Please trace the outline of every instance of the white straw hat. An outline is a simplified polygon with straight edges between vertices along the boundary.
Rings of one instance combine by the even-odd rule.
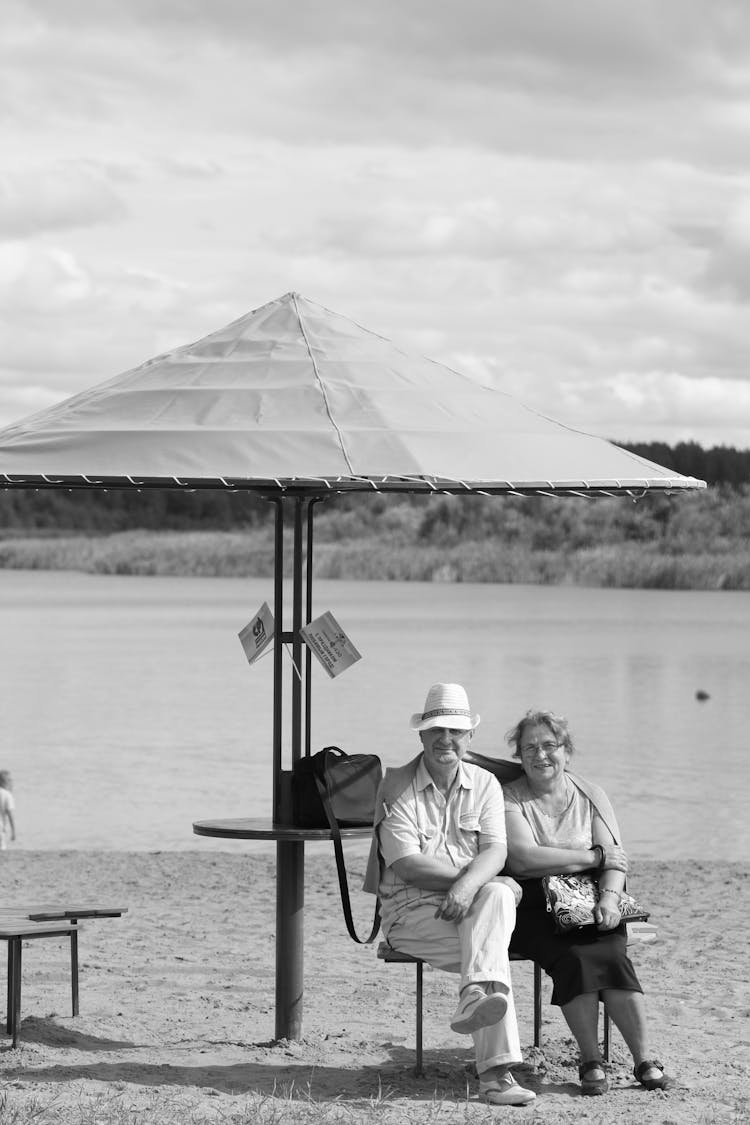
[[[435,683],[431,686],[428,692],[423,712],[413,714],[410,721],[410,727],[417,731],[426,730],[437,726],[465,730],[474,730],[480,723],[480,715],[472,716],[465,688],[458,684]]]

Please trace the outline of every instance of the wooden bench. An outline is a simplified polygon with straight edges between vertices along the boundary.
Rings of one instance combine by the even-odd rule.
[[[6,1031],[12,1038],[12,1046],[16,1048],[20,1021],[22,957],[22,941],[49,937],[70,939],[70,953],[72,1016],[79,1016],[79,976],[78,943],[79,920],[122,916],[129,908],[83,903],[73,903],[65,906],[49,904],[0,908],[0,940],[8,941],[7,998]]]
[[[20,1021],[21,986],[22,972],[22,942],[28,940],[46,938],[70,938],[72,948],[73,937],[77,935],[77,925],[69,922],[45,923],[32,921],[28,918],[15,918],[7,915],[0,920],[0,939],[8,942],[7,993],[6,1032],[11,1037],[13,1049],[17,1046],[18,1032]]]
[[[387,963],[397,963],[414,964],[416,968],[416,1014],[415,1051],[416,1057],[415,1074],[419,1076],[423,1075],[423,968],[425,963],[422,959],[394,950],[385,940],[378,944],[377,957]],[[542,969],[536,962],[532,962],[533,966],[534,990],[533,1007],[534,1047],[541,1047],[542,1001]],[[656,935],[655,927],[646,923],[630,923],[628,927],[628,946],[654,940]],[[608,1061],[610,1056],[611,1026],[610,1019],[605,1009],[603,1025],[603,1058]],[[517,954],[509,953],[510,961],[521,961],[526,959]]]

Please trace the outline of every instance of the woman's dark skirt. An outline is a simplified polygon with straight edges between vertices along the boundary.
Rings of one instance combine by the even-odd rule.
[[[600,992],[606,988],[643,992],[627,952],[627,935],[625,924],[610,932],[601,932],[594,926],[587,926],[562,935],[555,930],[552,913],[548,911],[540,879],[522,881],[523,897],[518,907],[516,924],[510,943],[510,951],[537,962],[553,980],[552,1005],[563,1006],[583,993]]]

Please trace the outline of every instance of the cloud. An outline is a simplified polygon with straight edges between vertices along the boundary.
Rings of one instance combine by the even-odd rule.
[[[15,242],[0,245],[0,290],[3,294],[3,307],[5,312],[39,311],[65,307],[89,297],[93,291],[90,277],[69,252],[56,248],[40,249],[28,244]]]
[[[587,76],[605,75],[616,90],[619,77],[628,75],[633,83],[651,81],[671,90],[682,74],[691,83],[697,75],[713,76],[722,58],[741,60],[747,55],[750,18],[744,0],[662,0],[657,8],[648,0],[630,0],[625,10],[596,0],[536,0],[532,5],[520,5],[514,0],[468,0],[459,7],[450,0],[413,0],[406,6],[398,0],[381,0],[377,6],[352,4],[345,0],[316,0],[315,4],[299,4],[297,0],[216,0],[209,7],[200,0],[163,0],[156,6],[149,0],[67,0],[64,9],[53,0],[28,0],[16,6],[17,19],[33,20],[37,27],[81,30],[114,29],[118,34],[138,28],[169,29],[177,43],[200,32],[202,38],[258,43],[277,54],[329,49],[333,66],[344,49],[365,48],[377,62],[387,55],[421,61],[423,67],[450,79],[459,74],[482,74],[481,59],[490,60],[493,74],[497,64],[517,60],[518,72],[529,82],[546,73],[577,75],[576,89]]]
[[[513,169],[496,167],[489,183],[483,178],[485,190],[497,188],[498,194],[454,199],[448,191],[443,199],[407,199],[403,193],[378,201],[354,201],[345,214],[334,208],[309,235],[308,245],[323,250],[376,257],[433,257],[438,254],[483,259],[501,259],[517,255],[525,257],[551,253],[569,263],[574,255],[622,253],[645,249],[664,234],[645,215],[633,210],[625,214],[588,204],[585,199],[565,199],[564,170],[556,182],[556,198],[531,202],[518,198],[519,193],[507,190]],[[283,246],[290,235],[268,233],[268,239]],[[532,180],[537,170],[527,167],[528,180]],[[466,166],[478,164],[467,153]]]
[[[105,177],[95,169],[62,163],[30,166],[17,170],[6,171],[0,174],[0,237],[15,239],[45,231],[56,231],[116,222],[124,218],[127,212],[126,206]]]
[[[148,0],[71,0],[62,7],[51,0],[29,0],[15,15],[18,27],[35,30],[18,36],[5,65],[32,106],[43,104],[55,115],[84,115],[128,130],[126,105],[138,105],[155,118],[180,127],[172,109],[178,99],[194,129],[312,143],[357,144],[395,142],[409,147],[447,144],[583,160],[595,145],[599,159],[617,160],[627,153],[658,155],[668,148],[700,161],[703,144],[712,137],[714,152],[724,139],[723,159],[737,159],[725,140],[739,137],[746,126],[736,112],[747,95],[750,11],[734,0],[640,0],[625,7],[594,0],[538,0],[531,6],[511,0],[473,0],[459,7],[451,0],[385,0],[374,6],[335,0],[308,5],[292,0],[216,0],[210,5],[193,0],[152,3]],[[20,114],[24,98],[13,103]],[[33,70],[37,81],[23,80]]]
[[[0,299],[4,355],[0,415],[18,408],[20,390],[44,403],[51,389],[74,391],[210,331],[291,288],[420,353],[488,378],[531,405],[598,431],[632,419],[627,392],[666,427],[676,416],[650,409],[657,392],[638,400],[649,381],[678,379],[685,410],[693,392],[695,429],[735,425],[732,397],[718,419],[720,396],[747,380],[747,186],[750,181],[750,6],[730,0],[537,1],[529,6],[507,0],[359,3],[240,0],[128,0],[11,0],[0,57],[7,169],[0,196]],[[716,408],[708,411],[698,389],[703,379],[716,380]]]
[[[697,280],[700,287],[710,294],[715,294],[742,303],[750,302],[750,191],[736,202],[737,203],[727,216],[725,222],[716,229],[702,230],[704,244],[708,251],[704,268]]]
[[[743,381],[706,377],[696,380],[675,371],[653,370],[646,373],[624,371],[595,383],[579,385],[574,393],[580,417],[581,408],[590,416],[592,408],[596,411],[598,432],[624,439],[648,435],[653,438],[660,434],[681,435],[682,440],[692,434],[711,435],[728,426],[727,403],[732,402],[732,416],[728,428],[733,434],[750,433],[750,383]],[[706,444],[714,444],[709,435]],[[673,436],[672,440],[680,440],[680,436]]]
[[[199,292],[188,292],[184,284],[154,273],[138,272],[112,264],[94,271],[61,247],[19,242],[0,244],[0,421],[3,425],[138,364],[176,344],[189,342],[189,326],[197,323],[196,305],[200,303]]]
[[[224,172],[219,162],[197,153],[181,153],[177,152],[161,158],[158,163],[167,175],[172,177],[199,180],[210,180],[221,177]]]

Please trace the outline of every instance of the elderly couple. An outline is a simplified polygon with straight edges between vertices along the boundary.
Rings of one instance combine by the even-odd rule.
[[[538,962],[553,979],[552,1003],[559,1005],[580,1050],[579,1076],[582,1094],[604,1094],[609,1086],[598,1042],[598,1003],[601,998],[633,1055],[635,1077],[647,1089],[667,1089],[672,1083],[649,1050],[643,993],[626,951],[627,934],[618,907],[628,865],[613,812],[604,791],[567,770],[573,747],[566,721],[547,712],[529,712],[507,736],[520,763],[516,778],[502,788],[493,772],[471,762],[500,765],[469,751],[480,718],[472,714],[465,690],[458,684],[438,683],[430,687],[423,711],[412,716],[410,725],[419,735],[423,751],[406,765],[386,771],[376,818],[375,841],[366,887],[381,894],[383,931],[392,948],[420,957],[437,968],[460,974],[458,1005],[449,1024],[454,1032],[473,1035],[481,1099],[496,1105],[528,1105],[536,1094],[516,1081],[510,1068],[522,1060],[508,960],[508,949]],[[577,872],[597,869],[600,897],[595,913],[597,924],[563,936],[556,933],[545,904],[540,881],[543,874]]]

